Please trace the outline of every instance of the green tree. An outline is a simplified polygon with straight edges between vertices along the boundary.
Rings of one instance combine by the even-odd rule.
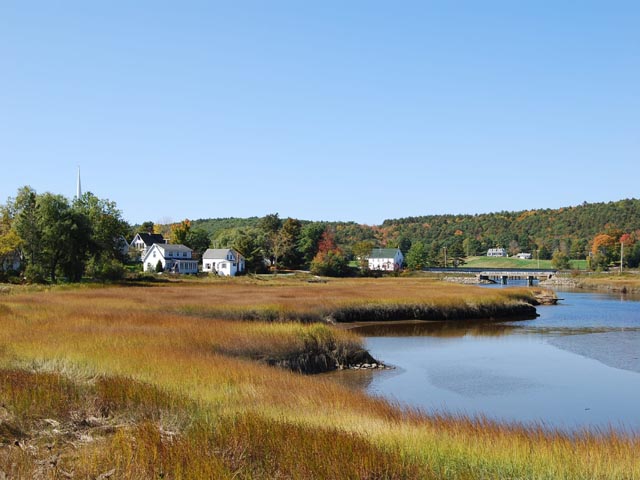
[[[259,224],[259,228],[263,230],[267,235],[279,231],[282,225],[282,221],[279,217],[279,213],[273,213],[264,216],[260,219]]]
[[[14,228],[21,241],[21,247],[23,251],[22,258],[26,261],[26,266],[38,264],[40,255],[40,242],[41,234],[37,219],[37,192],[27,185],[18,190],[15,200],[9,202],[9,209],[13,211],[14,221]]]
[[[186,237],[184,244],[193,250],[195,257],[200,258],[203,254],[211,245],[211,240],[208,233],[203,229],[197,228],[189,231]]]
[[[404,255],[406,255],[412,245],[412,240],[409,238],[405,236],[400,236],[397,242],[398,249],[399,248],[403,254]]]
[[[462,242],[462,247],[466,258],[467,257],[476,255],[479,250],[480,250],[480,246],[479,242],[475,239],[470,237],[466,237]]]
[[[299,268],[302,263],[302,255],[298,249],[296,248],[300,239],[302,224],[298,219],[288,218],[283,223],[281,229],[281,234],[287,238],[287,244],[291,246],[283,253],[281,263],[287,268]]]
[[[67,200],[63,196],[48,193],[37,196],[36,209],[36,218],[37,228],[40,234],[40,251],[38,263],[53,283],[57,280],[58,268],[64,267],[64,272],[73,282],[80,279],[86,263],[90,242],[90,228],[86,218],[72,210]]]
[[[114,259],[122,261],[124,258],[122,239],[130,229],[128,223],[122,218],[122,214],[115,202],[99,198],[90,192],[86,192],[80,199],[76,199],[72,207],[80,213],[80,214],[86,216],[91,226],[91,254],[104,260],[112,260]]]
[[[326,227],[326,223],[314,222],[305,225],[302,227],[299,238],[297,248],[302,257],[302,260],[305,265],[309,265],[318,252],[318,245]]]
[[[570,259],[568,255],[559,249],[553,253],[551,262],[553,267],[559,270],[565,270],[570,268]]]
[[[273,268],[274,274],[278,272],[279,261],[282,257],[286,256],[289,251],[294,247],[290,237],[281,229],[273,232],[269,232],[266,236],[266,251],[270,258]]]
[[[375,246],[374,242],[370,240],[364,240],[358,242],[353,245],[352,250],[353,254],[356,258],[362,270],[368,270],[369,263],[368,258],[372,251]]]
[[[153,221],[144,221],[136,231],[135,233],[150,233],[150,234],[154,233],[155,226]]]
[[[262,233],[259,229],[254,228],[245,230],[241,229],[236,229],[236,234],[229,244],[237,251],[245,257],[245,264],[248,272],[257,273],[265,271],[265,260],[263,254],[263,242],[261,237]]]
[[[405,260],[408,269],[413,270],[420,270],[428,265],[428,258],[429,256],[427,248],[423,242],[419,241],[413,243],[406,255]]]

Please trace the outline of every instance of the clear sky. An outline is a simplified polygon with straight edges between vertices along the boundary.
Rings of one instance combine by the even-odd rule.
[[[348,220],[377,225],[387,218],[444,213],[470,213],[557,207],[640,196],[640,1],[344,1],[57,1],[3,0],[0,6],[0,202],[24,185],[73,197],[77,166],[81,167],[84,189],[116,202],[130,223],[232,216],[260,216],[271,213],[311,220]]]

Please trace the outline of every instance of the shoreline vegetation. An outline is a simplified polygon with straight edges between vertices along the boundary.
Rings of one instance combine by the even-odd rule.
[[[558,287],[599,291],[605,291],[617,293],[621,293],[640,294],[640,274],[636,272],[615,273],[609,272],[607,273],[595,273],[591,274],[577,273],[562,273],[549,280],[542,282],[540,286],[547,287]]]
[[[611,431],[566,433],[545,428],[421,412],[396,405],[341,386],[324,375],[300,375],[312,365],[331,365],[340,354],[344,363],[353,352],[367,353],[357,335],[326,321],[337,312],[358,312],[343,318],[357,318],[369,312],[364,306],[372,301],[381,319],[400,312],[399,305],[423,306],[423,311],[495,313],[535,302],[535,288],[492,290],[415,278],[356,279],[312,283],[297,278],[188,280],[144,286],[85,286],[34,291],[15,289],[0,298],[0,478],[420,478],[434,479],[509,478],[639,478],[638,435]],[[245,311],[259,312],[242,320]],[[308,354],[307,361],[290,362]]]

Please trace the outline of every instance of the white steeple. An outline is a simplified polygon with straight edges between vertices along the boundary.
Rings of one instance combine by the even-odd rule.
[[[80,199],[82,195],[81,184],[80,172],[80,168],[78,165],[77,180],[76,198],[79,199]]]

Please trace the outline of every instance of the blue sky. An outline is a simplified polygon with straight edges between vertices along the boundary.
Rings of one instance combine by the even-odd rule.
[[[139,1],[6,1],[0,3],[0,202],[24,185],[73,197],[77,167],[81,166],[84,189],[116,202],[131,223],[233,216],[260,216],[271,213],[311,220],[348,220],[377,225],[387,218],[444,213],[470,213],[557,207],[640,196],[640,1],[410,2],[324,0],[320,2],[280,1],[199,2]]]

